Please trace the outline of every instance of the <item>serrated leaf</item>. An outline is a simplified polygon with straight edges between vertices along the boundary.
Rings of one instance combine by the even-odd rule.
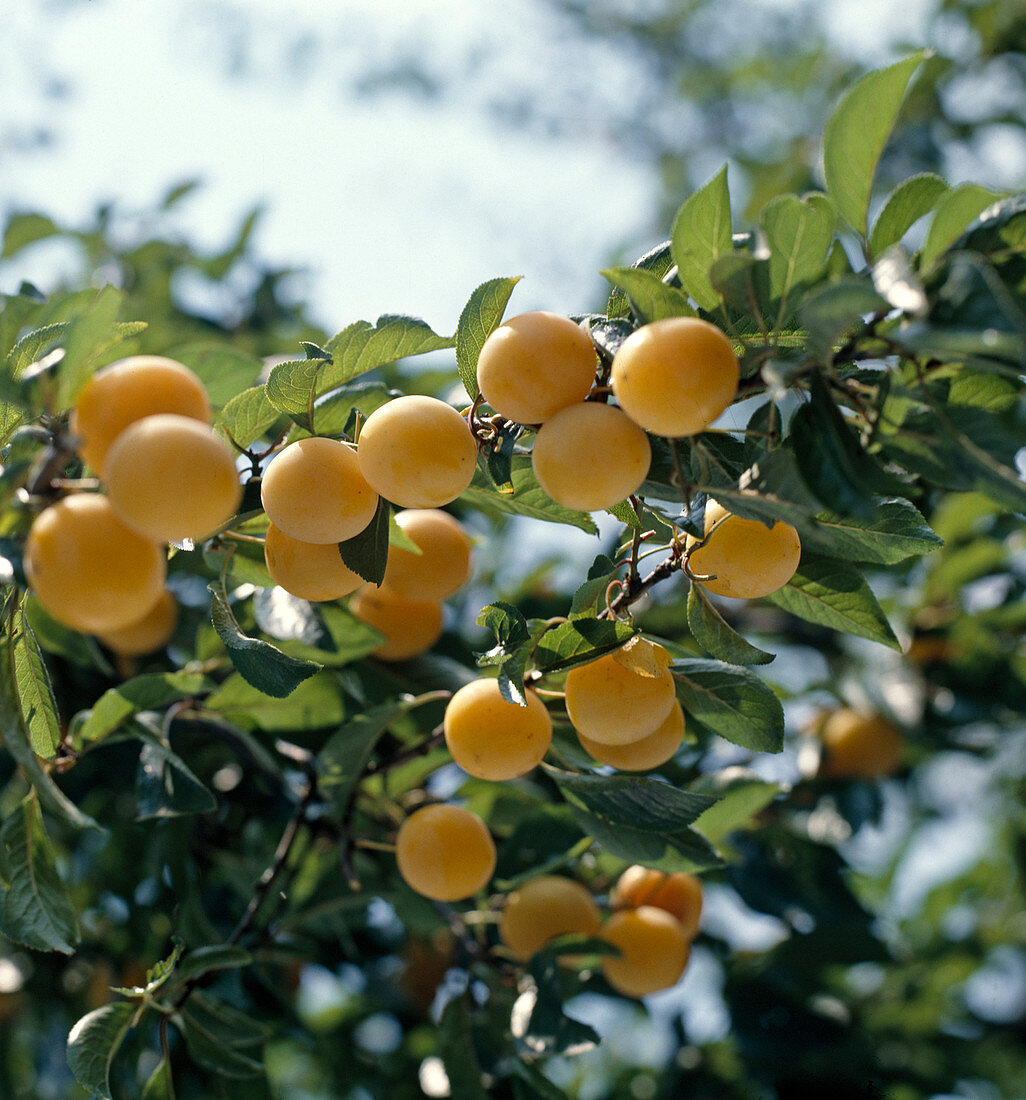
[[[486,653],[478,655],[478,665],[491,665],[500,664],[521,646],[530,640],[530,631],[526,620],[516,607],[501,601],[496,601],[481,609],[476,619],[477,624],[491,630],[496,639],[496,645]]]
[[[847,91],[833,111],[825,126],[823,142],[824,172],[828,191],[840,215],[854,229],[864,236],[867,231],[867,218],[876,167],[898,116],[911,79],[927,55],[926,51],[921,51],[886,68],[874,71],[862,77]]]
[[[3,651],[5,659],[10,662],[10,676],[13,683],[33,752],[46,759],[53,759],[61,739],[61,729],[51,680],[36,639],[23,611],[20,617],[21,628],[12,639],[4,642]]]
[[[692,584],[688,599],[687,610],[688,625],[696,641],[711,657],[737,665],[760,665],[769,663],[774,660],[775,655],[759,649],[748,642],[725,621],[700,584]]]
[[[264,435],[283,415],[269,398],[265,385],[259,385],[242,391],[227,401],[220,413],[215,426],[223,429],[239,447],[245,448]]]
[[[968,225],[997,199],[997,192],[972,183],[963,183],[949,190],[939,202],[924,244],[920,252],[920,268],[925,269],[932,265],[962,234]]]
[[[487,336],[500,325],[510,297],[521,276],[495,278],[482,284],[475,289],[462,311],[457,327],[455,342],[457,370],[468,394],[473,401],[479,393],[476,372],[478,358]]]
[[[715,797],[680,789],[666,782],[643,776],[576,774],[544,765],[546,772],[554,779],[569,802],[614,823],[621,822],[643,831],[676,832],[689,826],[714,803]]]
[[[384,577],[388,558],[391,506],[383,497],[379,497],[375,513],[369,524],[358,534],[338,545],[339,554],[347,567],[367,582],[380,586]]]
[[[212,944],[189,950],[182,958],[175,970],[176,979],[182,983],[215,971],[244,967],[251,964],[254,958],[248,950],[231,944]]]
[[[680,281],[687,292],[705,311],[713,311],[719,304],[719,295],[710,280],[709,271],[714,261],[732,251],[732,224],[726,165],[716,176],[687,199],[678,211],[672,227],[671,244],[673,258],[677,265]]]
[[[533,658],[535,666],[539,671],[548,674],[565,671],[578,665],[590,662],[621,647],[636,634],[635,626],[623,621],[578,617],[546,631],[535,646]]]
[[[831,203],[822,195],[814,194],[803,198],[792,195],[782,195],[768,203],[761,213],[760,218],[770,250],[768,269],[771,295],[776,304],[776,327],[785,324],[793,313],[797,295],[823,273],[834,236],[836,213]]]
[[[153,993],[164,986],[171,978],[184,949],[184,942],[175,937],[171,954],[147,969],[146,974],[146,980],[144,986],[128,987],[113,987],[113,991],[128,997],[142,997]]]
[[[633,310],[644,323],[667,318],[697,315],[690,303],[686,294],[678,288],[667,284],[654,272],[638,268],[621,268],[603,269],[600,273],[614,287],[623,292],[630,302]]]
[[[890,193],[874,225],[869,241],[870,256],[876,258],[893,245],[898,243],[914,223],[931,211],[948,189],[948,184],[938,175],[931,173],[921,173],[905,180]]]
[[[533,473],[530,458],[514,458],[512,463],[511,478],[514,490],[512,494],[500,493],[493,488],[485,474],[481,470],[476,471],[472,484],[461,496],[461,502],[484,511],[494,511],[575,526],[590,534],[597,534],[598,528],[589,514],[569,509],[554,502],[540,486]]]
[[[144,736],[136,773],[135,792],[137,807],[136,820],[141,821],[214,812],[217,808],[217,799],[166,742],[156,736]]]
[[[131,1026],[136,1006],[129,1002],[116,1002],[96,1009],[80,1019],[74,1026],[69,1035],[67,1047],[68,1064],[78,1083],[99,1100],[112,1100],[109,1081],[110,1067]]]
[[[455,347],[456,338],[439,336],[422,320],[400,315],[382,315],[373,326],[367,321],[356,321],[330,339],[325,348],[332,353],[332,363],[327,365],[321,379],[322,392],[342,384],[368,371],[403,358]]]
[[[650,250],[630,265],[632,270],[642,270],[653,274],[662,280],[674,265],[670,242],[666,241]],[[618,287],[614,287],[608,298],[606,306],[606,315],[612,327],[630,315],[630,305],[626,295]],[[629,326],[626,332],[633,330]],[[611,350],[615,353],[615,348]]]
[[[78,749],[101,740],[118,729],[135,714],[145,710],[157,710],[179,700],[204,693],[210,689],[210,682],[200,673],[179,672],[146,674],[126,681],[102,694],[76,731],[75,744]]]
[[[67,890],[57,874],[54,850],[45,830],[38,802],[31,795],[9,814],[0,831],[0,933],[12,941],[40,951],[56,951],[71,955],[79,940],[76,914]]]
[[[215,581],[207,587],[212,595],[212,619],[215,630],[228,651],[229,656],[236,669],[245,680],[260,691],[276,698],[284,698],[291,694],[302,682],[319,671],[322,666],[314,662],[290,657],[271,644],[245,635],[232,612],[223,586]]]
[[[271,370],[264,388],[267,400],[280,412],[288,416],[307,431],[314,433],[314,407],[321,377],[327,366],[324,360],[316,359],[305,359],[280,363]]]
[[[353,717],[329,738],[318,754],[317,759],[319,789],[328,796],[338,815],[344,814],[357,785],[378,741],[391,725],[409,709],[408,705],[397,703],[383,703]]]
[[[919,511],[907,500],[900,498],[875,500],[872,516],[865,521],[827,511],[817,513],[813,523],[797,523],[804,551],[845,560],[890,565],[927,553],[941,546],[943,541],[932,531]]]
[[[718,661],[701,659],[683,659],[674,662],[673,670],[678,696],[690,720],[694,720],[710,732],[745,748],[761,752],[780,752],[783,746],[784,718],[780,702],[766,683],[750,670]]]
[[[860,571],[850,563],[808,555],[803,557],[798,569],[787,585],[766,597],[769,602],[804,620],[881,643],[895,649],[901,648],[874,594]]]
[[[613,822],[573,806],[574,816],[582,830],[606,852],[632,863],[638,863],[670,873],[678,871],[696,872],[722,866],[723,860],[706,838],[693,828],[687,828],[670,834],[643,830],[618,822]]]

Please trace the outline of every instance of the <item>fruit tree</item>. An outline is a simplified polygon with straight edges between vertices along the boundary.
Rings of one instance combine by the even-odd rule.
[[[725,170],[683,201],[666,241],[629,266],[609,268],[606,303],[574,316],[508,310],[518,279],[496,277],[472,291],[452,335],[398,313],[321,334],[267,295],[246,324],[207,326],[133,289],[15,290],[0,311],[0,740],[0,1096],[423,1096],[543,1098],[599,1095],[579,1072],[647,1009],[674,1049],[658,1066],[622,1051],[601,1067],[608,1096],[929,1096],[995,1074],[1005,1095],[1026,1094],[1014,1005],[1002,1017],[978,995],[989,971],[1022,965],[1023,822],[1014,805],[989,793],[990,847],[924,886],[920,908],[902,909],[888,885],[900,849],[873,863],[873,845],[928,818],[943,769],[1022,794],[1026,666],[1022,649],[1026,314],[1026,201],[918,175],[880,196],[873,172],[923,57],[914,55],[854,83],[829,118],[823,138],[824,190],[775,196],[751,225],[733,215]],[[546,524],[566,532],[565,566],[590,537],[588,556],[569,589],[551,573],[510,571]],[[3,250],[12,256],[46,230],[29,214],[8,223]],[[424,353],[450,353],[445,368],[417,369]]]

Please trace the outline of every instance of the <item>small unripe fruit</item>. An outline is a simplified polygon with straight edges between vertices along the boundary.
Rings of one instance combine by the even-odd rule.
[[[294,596],[311,601],[330,601],[351,594],[365,582],[361,577],[346,566],[341,557],[336,543],[306,543],[287,535],[272,523],[268,526],[264,546],[267,569],[275,583]]]
[[[620,993],[632,997],[641,997],[674,986],[683,974],[690,956],[690,942],[681,923],[667,911],[653,906],[643,906],[636,909],[625,909],[613,913],[602,928],[601,937],[621,950],[621,956],[602,956],[601,968],[609,984]]]
[[[467,809],[449,805],[430,805],[417,810],[404,820],[399,829],[396,842],[396,858],[400,875],[412,889],[423,896],[440,901],[456,901],[476,893],[485,887],[493,874],[496,863],[496,848],[482,819]]]
[[[583,748],[597,761],[623,771],[646,771],[658,767],[672,759],[683,740],[685,728],[685,720],[682,706],[674,699],[669,715],[655,731],[637,741],[619,745],[603,744],[595,741],[578,731],[578,738]]]
[[[126,657],[142,656],[163,648],[171,639],[177,626],[179,611],[178,604],[171,592],[165,590],[150,609],[141,618],[118,629],[97,634],[98,640],[114,653]]]
[[[153,355],[137,355],[118,361],[98,370],[82,388],[70,418],[70,430],[79,440],[78,450],[84,461],[102,478],[105,474],[105,458],[109,447],[126,427],[144,417],[160,413],[173,413],[207,423],[210,418],[209,401],[201,380],[190,370],[175,360]]]
[[[557,937],[574,933],[589,937],[596,936],[600,926],[599,910],[590,892],[579,882],[558,875],[542,875],[525,883],[508,896],[499,923],[499,938],[519,959],[526,961]]]
[[[532,450],[533,470],[541,486],[551,498],[566,507],[584,511],[593,511],[611,507],[636,491],[647,475],[651,460],[651,448],[645,432],[616,407],[593,402],[584,402],[561,409],[539,428]]]
[[[360,619],[375,628],[385,637],[385,641],[373,651],[375,656],[387,661],[405,660],[423,653],[430,649],[442,634],[443,610],[440,602],[429,600],[409,600],[385,589],[369,586],[356,591],[350,602],[350,610]]]
[[[893,774],[900,766],[903,748],[903,738],[894,725],[881,715],[843,708],[828,715],[821,726],[820,733],[825,752],[820,774],[828,777],[872,779]]]
[[[668,873],[634,864],[622,873],[610,896],[610,904],[617,909],[635,909],[641,906],[654,906],[670,913],[680,922],[688,939],[692,941],[697,933],[702,909],[702,883],[696,876],[683,872]]]
[[[137,532],[154,541],[162,542],[201,538],[218,530],[235,514],[241,500],[242,490],[232,451],[207,425],[197,420],[173,414],[156,414],[134,422],[119,435],[107,452],[105,463],[107,496],[124,521]]]
[[[268,517],[279,529],[293,538],[310,543],[339,543],[355,536],[365,529],[373,518],[378,506],[378,495],[365,478],[354,450],[343,442],[323,437],[312,437],[292,443],[275,456],[264,473],[261,485],[261,503]]]
[[[523,707],[502,698],[497,679],[483,678],[471,682],[457,691],[447,705],[444,717],[445,740],[455,762],[472,776],[493,781],[508,780],[526,774],[539,764],[550,746],[552,737],[552,723],[546,707],[534,692],[525,692],[527,705]]]
[[[590,338],[582,328],[567,317],[547,311],[533,311],[511,318],[488,336],[480,352],[477,367],[478,385],[485,400],[501,416],[520,424],[540,424],[563,408],[583,401],[591,389],[596,375],[597,356]]]
[[[360,468],[369,484],[387,500],[403,508],[436,508],[455,500],[470,484],[476,468],[477,446],[468,424],[454,408],[435,398],[419,395],[408,395],[391,400],[369,416],[360,434],[358,449]]]
[[[690,571],[699,576],[714,576],[701,582],[707,589],[721,596],[752,599],[767,595],[786,585],[797,569],[801,554],[800,538],[794,527],[779,520],[771,528],[760,521],[747,519],[732,514],[715,500],[708,500],[705,510],[705,530],[707,537],[705,544],[691,552],[688,559]],[[691,546],[697,541],[689,537],[688,542]]]
[[[620,406],[628,416],[647,431],[663,437],[689,436],[702,431],[730,405],[736,395],[739,381],[739,365],[729,339],[715,326],[699,318],[681,317],[656,321],[639,328],[624,341],[614,357],[611,369],[610,384]]]
[[[396,514],[396,522],[403,531],[422,551],[418,554],[397,545],[390,546],[383,585],[397,594],[412,599],[441,600],[458,590],[469,578],[471,563],[471,540],[458,520],[446,512],[435,509],[409,509]]]
[[[567,675],[565,683],[566,705],[570,721],[578,732],[598,743],[609,745],[623,745],[639,741],[659,728],[669,715],[675,699],[675,684],[669,668],[670,658],[662,646],[650,646],[659,659],[658,676],[643,675],[617,658],[617,654],[609,654],[587,664],[573,668]]]
[[[32,524],[25,546],[24,565],[29,584],[45,610],[55,619],[77,631],[98,634],[124,627],[146,615],[165,589],[166,555],[156,543],[136,533],[123,523],[106,497],[92,492],[66,497],[42,511]]]

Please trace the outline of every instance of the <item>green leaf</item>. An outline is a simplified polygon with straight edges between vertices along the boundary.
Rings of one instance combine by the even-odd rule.
[[[898,243],[915,222],[930,212],[949,189],[945,180],[933,173],[921,173],[905,180],[891,192],[873,227],[869,242],[869,251],[872,258],[877,258],[891,246]]]
[[[177,936],[174,940],[171,954],[155,964],[146,971],[146,980],[144,986],[128,987],[113,987],[113,991],[128,997],[133,997],[137,998],[149,995],[166,985],[175,972],[175,968],[184,950],[184,944]]]
[[[637,863],[668,872],[684,871],[693,872],[721,867],[724,861],[704,836],[691,827],[671,833],[664,833],[638,829],[620,822],[615,822],[572,806],[575,818],[582,829],[607,853],[631,863]]]
[[[533,1065],[518,1058],[510,1062],[510,1072],[513,1080],[514,1100],[569,1100],[568,1095],[549,1080]]]
[[[325,390],[342,384],[361,374],[396,360],[437,350],[452,348],[456,345],[455,337],[440,337],[422,320],[400,315],[384,315],[372,326],[368,321],[357,321],[330,339],[325,348],[332,353],[332,362],[326,368],[320,382]]]
[[[667,241],[650,250],[631,265],[631,270],[642,270],[650,273],[662,280],[674,265],[670,243]],[[606,314],[609,321],[614,323],[630,316],[630,303],[625,293],[615,285],[606,302]]]
[[[715,845],[732,832],[750,824],[753,818],[779,794],[781,789],[777,784],[763,780],[750,771],[724,780],[714,775],[696,785],[695,789],[716,796],[717,801],[698,818],[696,824],[703,834]]]
[[[439,1053],[449,1081],[449,1095],[464,1100],[487,1100],[487,1094],[482,1079],[482,1070],[472,1036],[469,1002],[469,994],[463,994],[452,998],[444,1008],[438,1026]]]
[[[784,718],[781,704],[769,686],[750,670],[718,661],[701,659],[683,659],[675,661],[672,667],[679,697],[688,717],[709,731],[742,747],[761,752],[780,752],[783,746]]]
[[[621,822],[638,830],[673,833],[688,827],[714,803],[715,797],[680,789],[669,783],[643,776],[577,774],[545,766],[545,770],[556,782],[569,803],[580,807],[613,823]]]
[[[832,113],[825,127],[823,143],[824,171],[828,191],[840,215],[851,227],[864,236],[867,231],[867,217],[876,168],[900,110],[912,77],[927,55],[927,51],[921,51],[884,69],[874,71],[862,77],[847,91]]]
[[[319,378],[326,369],[326,362],[317,358],[278,363],[271,371],[265,384],[266,398],[278,411],[288,416],[307,431],[314,433],[313,411],[317,393]]]
[[[6,259],[13,256],[30,244],[59,234],[61,230],[50,217],[35,213],[24,213],[11,216],[5,228],[2,247],[0,251],[0,259]]]
[[[182,1031],[190,1056],[207,1070],[230,1078],[247,1079],[264,1075],[263,1063],[257,1059],[268,1032],[261,1024],[224,1002],[195,990],[190,995],[176,1020]]]
[[[843,336],[862,325],[864,316],[888,311],[889,305],[866,278],[851,276],[837,280],[804,300],[799,308],[799,322],[808,331],[809,349],[824,362],[831,362],[836,348]]]
[[[603,610],[605,605],[604,595],[619,569],[607,555],[599,554],[589,568],[586,581],[576,589],[572,597],[569,618],[593,618],[597,611]]]
[[[749,643],[725,621],[700,584],[692,584],[688,599],[687,608],[688,625],[696,641],[711,657],[737,665],[762,665],[773,661],[775,655],[761,650]]]
[[[493,488],[485,474],[479,468],[475,473],[472,484],[461,496],[460,500],[467,505],[485,511],[527,516],[531,518],[575,526],[590,534],[597,534],[598,528],[589,514],[569,509],[554,502],[540,486],[533,473],[530,458],[513,458],[511,477],[514,490],[512,494],[500,493]]]
[[[719,304],[719,295],[710,280],[709,271],[714,261],[732,251],[732,224],[726,165],[712,180],[689,197],[680,208],[673,223],[671,238],[672,255],[678,267],[679,278],[686,292],[706,311],[713,311]]]
[[[317,673],[321,666],[314,662],[290,657],[271,644],[245,635],[231,611],[223,586],[218,581],[207,586],[212,595],[212,619],[215,630],[228,651],[233,664],[241,676],[260,691],[277,698],[285,698],[295,690],[301,682]]]
[[[79,941],[76,914],[67,890],[57,874],[54,850],[45,831],[38,802],[30,795],[6,817],[0,830],[0,885],[7,884],[0,892],[0,934],[15,942],[39,951],[56,951],[71,955]]]
[[[36,638],[22,609],[20,616],[21,629],[3,645],[3,656],[10,665],[10,679],[14,686],[33,753],[46,759],[53,759],[61,739],[60,724],[51,681]]]
[[[625,621],[578,617],[545,631],[535,647],[533,657],[535,666],[540,672],[548,674],[563,671],[594,660],[623,646],[636,632],[636,628]]]
[[[135,791],[137,806],[136,820],[141,821],[214,812],[217,808],[217,799],[163,739],[152,735],[142,735],[143,743],[136,772]]]
[[[96,1009],[80,1019],[74,1026],[69,1035],[67,1047],[68,1064],[77,1081],[91,1095],[101,1100],[112,1100],[109,1079],[111,1064],[132,1025],[136,1006],[129,1002],[116,1002]]]
[[[871,519],[859,520],[830,511],[818,512],[813,523],[796,523],[804,551],[846,560],[876,564],[891,565],[929,552],[941,546],[943,542],[931,529],[919,511],[907,500],[900,498],[875,500]]]
[[[287,698],[273,697],[249,683],[240,675],[229,676],[219,689],[206,698],[206,708],[222,715],[231,723],[250,729],[256,728],[266,733],[281,732],[294,738],[300,731],[332,728],[344,719],[344,710],[337,677],[326,672],[302,681]]]
[[[919,257],[922,270],[930,267],[960,236],[969,224],[981,213],[992,204],[997,196],[996,192],[973,183],[963,183],[949,190],[937,205],[935,214]]]
[[[260,357],[227,343],[212,341],[197,341],[185,345],[175,346],[168,352],[171,356],[191,369],[201,379],[212,406],[218,409],[253,385],[264,370],[264,362]]]
[[[683,316],[695,316],[696,312],[690,303],[686,294],[678,288],[664,283],[658,275],[650,271],[634,267],[605,269],[600,272],[614,288],[621,290],[627,297],[635,313],[646,323],[657,320]]]
[[[388,558],[391,506],[380,496],[375,513],[369,524],[360,533],[345,541],[338,544],[338,550],[344,564],[364,580],[379,586],[384,578]]]
[[[897,650],[901,648],[874,594],[860,571],[849,563],[808,555],[803,557],[798,569],[787,585],[766,597],[768,601],[801,619],[881,643]]]
[[[105,286],[95,297],[88,307],[74,318],[69,327],[65,344],[65,357],[61,360],[57,401],[60,408],[68,408],[73,404],[81,388],[96,369],[103,354],[116,344],[120,338],[116,333],[116,319],[123,301],[123,293],[111,286]]]
[[[172,1100],[174,1094],[169,1059],[163,1057],[146,1083],[141,1094],[141,1100]]]
[[[477,362],[482,347],[489,334],[500,325],[510,297],[521,276],[495,278],[484,283],[476,288],[462,311],[457,327],[455,342],[457,370],[468,394],[473,401],[479,393],[476,375]]]
[[[126,681],[102,694],[76,732],[75,744],[78,749],[101,740],[118,729],[133,716],[141,711],[161,709],[178,700],[206,693],[210,688],[210,682],[200,673],[179,672],[146,674]]]
[[[816,280],[824,271],[834,235],[836,213],[828,199],[819,193],[801,199],[793,195],[783,195],[767,204],[760,216],[770,249],[769,270],[770,292],[777,305],[775,326],[779,327],[788,321],[794,310],[795,300],[800,291]]]
[[[216,426],[223,429],[239,447],[247,447],[262,436],[281,418],[282,414],[269,397],[265,385],[259,385],[242,391],[227,401],[222,409]]]
[[[600,1040],[598,1033],[589,1025],[570,1016],[564,1011],[563,996],[560,980],[558,956],[543,951],[535,955],[529,962],[528,969],[535,986],[535,1001],[523,1035],[518,1043],[535,1058],[541,1053],[575,1055],[596,1047]],[[454,1097],[460,1094],[453,1092]]]
[[[208,945],[187,951],[175,969],[175,978],[182,983],[215,971],[240,968],[251,964],[253,960],[252,954],[244,948],[225,943]]]
[[[498,679],[500,692],[506,701],[525,707],[524,682],[527,665],[536,641],[545,631],[548,625],[545,621],[528,623],[516,608],[499,600],[483,608],[477,619],[477,623],[490,629],[496,637],[496,645],[486,652],[477,655],[477,664],[481,667],[498,666]]]
[[[380,704],[356,715],[331,736],[321,749],[317,757],[318,780],[319,788],[330,800],[338,816],[344,815],[358,783],[378,741],[391,725],[409,709],[408,705],[396,702]]]

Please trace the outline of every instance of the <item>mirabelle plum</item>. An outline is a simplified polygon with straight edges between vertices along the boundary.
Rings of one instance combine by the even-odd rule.
[[[480,352],[477,367],[478,385],[485,400],[501,416],[521,424],[540,424],[566,406],[582,402],[589,392],[595,379],[597,358],[591,339],[581,327],[567,317],[547,311],[533,311],[511,318],[489,334]]]
[[[420,395],[406,395],[390,401],[373,412],[364,425],[359,437],[358,454],[361,469],[368,482],[387,500],[403,508],[436,508],[455,500],[470,484],[476,467],[477,447],[469,425],[456,410],[436,398]]]
[[[105,473],[105,457],[108,449],[120,433],[136,420],[158,413],[173,413],[207,423],[210,418],[210,404],[202,382],[191,370],[175,360],[153,355],[137,355],[118,361],[98,370],[82,388],[70,417],[70,431],[79,438],[79,452],[84,461],[102,478]]]
[[[681,705],[674,699],[669,715],[654,732],[636,741],[620,745],[603,744],[595,741],[578,731],[578,737],[582,746],[595,760],[623,771],[646,771],[657,767],[671,759],[682,743],[685,729],[685,717]]]
[[[493,781],[512,779],[525,774],[537,766],[549,748],[552,737],[552,723],[546,707],[533,692],[526,692],[526,707],[508,702],[502,697],[497,679],[480,678],[457,690],[447,705],[443,722],[446,743],[456,763],[472,776]]]
[[[500,939],[519,959],[526,961],[552,940],[560,936],[575,933],[590,937],[598,933],[600,925],[599,910],[590,892],[579,882],[558,875],[542,875],[527,882],[509,894],[503,909],[498,928]]]
[[[105,461],[106,490],[111,502],[125,523],[142,535],[156,542],[201,538],[221,528],[235,513],[241,500],[242,490],[232,451],[204,422],[174,414],[157,414],[132,422],[109,447]]]
[[[409,600],[384,588],[376,589],[371,585],[357,590],[350,602],[350,610],[360,619],[375,628],[385,637],[385,641],[374,651],[374,655],[386,661],[401,661],[428,651],[441,635],[443,623],[443,611],[440,603],[432,600]]]
[[[471,540],[458,520],[446,512],[436,509],[409,509],[396,514],[396,522],[403,531],[421,550],[420,555],[396,545],[390,546],[383,585],[397,594],[412,599],[444,599],[462,586],[469,577],[471,562]]]
[[[611,369],[610,384],[620,406],[629,417],[649,432],[666,437],[689,436],[702,431],[728,407],[736,395],[739,379],[739,365],[729,339],[715,326],[699,318],[683,317],[655,321],[639,328],[624,341],[614,357]]]
[[[439,804],[422,807],[408,816],[399,828],[396,843],[396,858],[400,875],[411,888],[423,896],[440,901],[456,901],[477,893],[488,883],[496,866],[496,849],[491,836],[481,818],[469,810],[451,805]]]
[[[538,429],[532,451],[533,470],[541,486],[552,499],[567,507],[587,511],[609,508],[636,491],[647,475],[651,459],[651,448],[645,432],[616,407],[595,402],[584,402],[560,409]]]
[[[662,646],[651,646],[659,662],[659,675],[645,675],[617,659],[617,653],[608,654],[594,661],[571,669],[565,680],[566,706],[570,720],[576,730],[595,742],[606,745],[624,745],[639,741],[655,732],[669,715],[675,699],[675,684],[669,668],[670,656]]]
[[[352,593],[364,583],[362,578],[346,566],[335,543],[306,543],[287,535],[272,523],[268,526],[264,546],[267,569],[275,583],[291,594],[305,600],[316,601],[335,600]]]
[[[854,778],[871,779],[893,774],[900,766],[903,747],[903,736],[882,714],[864,713],[851,708],[843,708],[828,714],[819,732],[825,749],[825,755],[819,774],[835,778]]]
[[[688,940],[693,940],[698,930],[702,907],[702,883],[696,876],[683,872],[666,873],[634,864],[622,873],[610,896],[610,904],[617,909],[636,909],[641,906],[654,906],[670,913],[680,922]]]
[[[345,541],[363,531],[374,517],[378,504],[378,493],[366,482],[354,449],[343,442],[323,437],[311,437],[291,443],[275,456],[264,473],[261,485],[261,503],[273,525],[293,538],[306,542],[327,544]]]
[[[602,956],[601,968],[609,984],[625,996],[640,997],[674,986],[683,974],[690,955],[690,941],[682,924],[666,910],[652,906],[642,906],[635,909],[624,909],[613,913],[602,928],[601,937],[621,950],[621,956]]]
[[[708,500],[705,511],[705,531],[708,539],[701,547],[691,552],[688,560],[691,571],[697,575],[715,575],[713,579],[701,583],[711,591],[722,596],[753,599],[770,594],[785,585],[798,568],[801,552],[800,540],[795,528],[779,520],[770,528],[760,521],[747,519],[732,514],[715,500]],[[688,544],[693,546],[697,540],[689,537]]]
[[[165,590],[166,558],[160,546],[125,526],[106,497],[95,493],[82,493],[64,498],[42,511],[32,524],[25,544],[24,565],[29,583],[45,610],[61,623],[81,632],[98,634],[124,627],[145,615]]]
[[[165,590],[150,609],[140,618],[116,630],[107,631],[97,635],[99,641],[115,654],[131,657],[144,655],[162,649],[171,639],[177,626],[179,615],[178,603],[170,591]]]

